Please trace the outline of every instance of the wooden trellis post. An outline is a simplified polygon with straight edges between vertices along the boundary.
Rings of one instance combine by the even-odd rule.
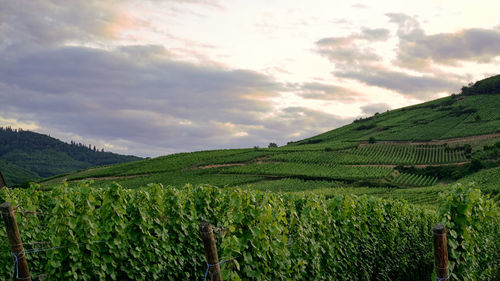
[[[213,228],[211,224],[207,222],[201,222],[199,226],[200,235],[203,241],[207,263],[207,274],[209,278],[208,280],[217,281],[222,281],[221,271],[217,251],[215,240],[213,232]]]
[[[435,256],[436,276],[438,280],[449,280],[448,258],[447,243],[446,231],[446,227],[441,224],[437,224],[437,225],[433,227],[434,248]]]
[[[0,210],[2,213],[13,259],[14,259],[14,275],[13,280],[25,280],[32,281],[24,249],[20,235],[13,207],[10,202],[6,202],[0,205]]]

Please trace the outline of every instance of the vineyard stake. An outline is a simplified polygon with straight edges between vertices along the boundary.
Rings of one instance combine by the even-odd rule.
[[[222,277],[220,267],[217,251],[215,240],[213,232],[213,228],[211,224],[207,222],[201,222],[199,226],[200,234],[203,241],[207,263],[207,272],[210,280],[215,281],[222,281]]]
[[[447,241],[446,232],[446,228],[442,224],[438,224],[433,227],[434,248],[435,256],[436,276],[438,280],[449,280],[448,259]]]
[[[14,280],[25,280],[32,281],[28,265],[26,258],[24,249],[20,235],[13,207],[10,202],[6,202],[0,205],[0,210],[2,213],[4,221],[12,255],[15,263],[14,268]]]

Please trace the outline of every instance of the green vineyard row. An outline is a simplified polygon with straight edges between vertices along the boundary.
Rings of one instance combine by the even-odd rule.
[[[438,179],[437,177],[434,177],[422,175],[417,175],[405,173],[401,173],[393,179],[392,182],[394,185],[403,186],[429,186],[433,185],[437,183]]]
[[[224,280],[381,280],[396,279],[403,273],[432,262],[430,230],[437,219],[435,214],[404,203],[365,197],[338,196],[328,202],[315,195],[290,195],[234,189],[227,190],[207,186],[203,187],[166,188],[156,185],[130,190],[117,186],[103,189],[81,186],[59,187],[47,192],[32,190],[20,190],[2,191],[1,197],[24,209],[42,212],[40,216],[18,214],[18,224],[25,244],[35,241],[47,241],[51,247],[68,247],[45,252],[34,253],[27,256],[33,275],[46,274],[49,280],[202,280],[206,269],[203,245],[198,232],[199,221],[208,221],[217,227],[227,229],[222,236],[216,234],[220,260],[235,259],[222,265]],[[0,276],[9,276],[12,269],[12,259],[6,242],[0,245]],[[0,232],[0,240],[7,241],[5,232]],[[89,243],[89,241],[103,241],[103,243]]]
[[[453,163],[467,161],[464,149],[451,149],[443,146],[433,145],[409,145],[387,144],[375,144],[357,148],[352,151],[353,155],[364,156],[372,163],[389,164],[412,164],[416,165],[421,164],[438,164]]]
[[[329,164],[316,164],[316,165],[301,163],[262,163],[228,168],[223,170],[224,173],[245,174],[251,174],[275,176],[313,177],[329,179],[348,179],[371,179],[384,178],[389,176],[393,170],[392,168],[384,167],[357,167]]]

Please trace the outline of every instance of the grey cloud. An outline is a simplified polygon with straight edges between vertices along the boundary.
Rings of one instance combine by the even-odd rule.
[[[269,120],[269,127],[279,131],[281,128],[285,127],[284,132],[288,132],[288,134],[281,135],[277,141],[280,143],[285,143],[289,141],[304,139],[347,124],[353,120],[352,118],[346,118],[303,107],[287,107],[280,112],[276,118],[276,121]]]
[[[361,64],[368,61],[376,61],[381,59],[372,49],[368,48],[362,48],[356,44],[354,36],[349,37],[336,37],[324,38],[316,42],[318,49],[318,53],[326,57],[331,61],[336,64]]]
[[[380,60],[381,58],[371,47],[363,47],[358,43],[366,41],[370,42],[377,41],[383,41],[389,39],[390,32],[388,29],[380,28],[363,28],[360,33],[354,33],[348,36],[342,37],[328,37],[317,40],[316,45],[318,48],[318,53],[326,57],[333,62],[337,64],[363,64],[367,62],[372,62]]]
[[[489,62],[496,57],[500,56],[500,30],[494,28],[490,29],[484,29],[476,28],[463,30],[453,33],[441,33],[427,36],[416,19],[404,14],[387,14],[391,22],[398,24],[398,36],[400,40],[398,52],[398,64],[411,69],[424,70],[433,62],[450,65],[456,65],[460,60],[481,62],[484,63]]]
[[[61,47],[14,58],[4,59],[0,65],[0,93],[2,117],[24,115],[25,119],[35,121],[42,127],[73,133],[95,139],[100,138],[104,140],[127,140],[134,143],[148,144],[154,147],[163,147],[168,151],[190,150],[203,144],[207,148],[215,146],[214,138],[224,138],[232,142],[234,131],[224,126],[228,121],[238,127],[245,128],[255,124],[264,125],[261,117],[274,109],[263,99],[275,96],[282,86],[263,75],[252,71],[238,70],[229,71],[213,67],[196,65],[174,61],[167,58],[151,61],[141,61],[123,53],[78,47]],[[154,55],[158,49],[146,46],[142,51],[134,49],[140,53],[151,51]]]
[[[86,1],[48,0],[0,0],[0,44],[0,50],[4,49],[7,55],[18,53],[20,49],[27,50],[38,50],[49,46],[53,47],[69,43],[73,44],[84,43],[100,43],[120,37],[122,27],[150,26],[149,22],[133,17],[122,10],[123,1],[108,1],[90,0]],[[150,0],[154,2],[170,2],[178,6],[189,4],[201,5],[222,8],[218,1],[204,0]],[[188,8],[179,10],[172,7],[169,16],[193,12]]]
[[[420,24],[415,18],[405,14],[399,13],[387,13],[386,16],[389,16],[390,22],[398,24],[398,30],[397,34],[399,38],[407,40],[414,40],[422,37],[425,35],[423,30],[420,25]]]
[[[0,119],[12,118],[27,123],[33,122],[40,127],[40,131],[56,136],[79,138],[84,142],[116,144],[118,151],[146,156],[193,150],[261,146],[273,141],[283,143],[290,140],[292,136],[309,136],[337,126],[345,121],[340,117],[305,109],[298,110],[286,109],[277,113],[269,100],[281,92],[289,90],[269,77],[256,72],[244,70],[229,70],[214,66],[187,63],[175,61],[162,46],[123,46],[108,50],[86,47],[73,47],[80,44],[98,46],[120,35],[114,27],[126,24],[145,24],[120,12],[119,1],[73,1],[69,4],[63,0],[30,1],[26,0],[0,0],[0,115]],[[170,2],[210,5],[215,2],[206,0],[164,0]],[[175,13],[189,13],[188,7],[179,11],[169,11]],[[317,84],[314,91],[327,93],[327,88],[319,89]]]
[[[391,109],[390,105],[389,105],[385,103],[372,103],[374,104],[369,104],[361,107],[363,114],[368,115],[372,115],[376,113],[382,113],[386,111]]]
[[[455,64],[460,60],[465,60],[481,62],[488,62],[500,55],[500,30],[474,29],[469,29],[454,33],[443,33],[434,35],[426,36],[414,41],[408,42],[404,42],[401,46],[399,56],[402,61],[411,66],[412,60],[423,60],[428,59],[445,64]]]
[[[448,92],[459,88],[461,84],[460,81],[450,80],[435,77],[427,75],[421,76],[414,76],[401,72],[390,71],[385,69],[374,67],[364,66],[366,67],[358,70],[350,69],[338,71],[334,72],[336,76],[353,79],[357,80],[366,84],[394,90],[404,95],[422,100],[425,99],[434,98],[436,93],[442,91]]]
[[[357,100],[361,95],[354,91],[339,86],[331,85],[315,82],[311,82],[309,83],[305,83],[299,86],[297,90],[298,95],[302,97],[307,99],[328,100],[332,101],[353,102]]]
[[[87,42],[91,40],[113,36],[112,31],[109,27],[112,22],[118,20],[119,14],[112,8],[115,6],[113,2],[95,1],[72,1],[69,3],[64,0],[36,1],[22,0],[12,1],[8,0],[0,0],[0,35],[4,38],[8,38],[0,46],[6,47],[10,46],[19,47],[28,46],[33,48],[47,45],[54,46],[63,42],[74,41]]]
[[[362,34],[361,38],[362,38],[369,41],[375,41],[386,40],[389,38],[390,32],[388,29],[382,28],[376,28],[372,29],[368,28],[363,28],[362,30]]]
[[[317,52],[326,57],[336,66],[332,74],[338,77],[357,80],[368,85],[376,86],[396,91],[406,96],[423,100],[435,97],[436,93],[444,91],[449,92],[456,90],[464,83],[463,78],[434,69],[429,68],[428,59],[443,61],[470,56],[473,48],[478,49],[482,48],[482,54],[492,53],[500,49],[496,44],[496,40],[491,31],[487,32],[475,30],[466,31],[463,36],[459,38],[454,37],[447,39],[441,34],[434,36],[426,36],[418,21],[413,17],[398,13],[386,14],[391,22],[398,25],[397,35],[399,39],[398,57],[395,65],[420,71],[424,75],[411,75],[404,72],[392,70],[381,65],[381,58],[367,43],[380,40],[388,40],[391,31],[383,28],[362,28],[360,33],[354,33],[345,37],[329,37],[316,41]],[[459,45],[461,39],[470,42],[481,42],[482,47],[471,45],[469,49]],[[470,39],[462,39],[468,36]]]

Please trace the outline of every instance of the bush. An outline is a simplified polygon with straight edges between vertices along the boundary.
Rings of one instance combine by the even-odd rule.
[[[268,148],[277,148],[278,147],[276,143],[271,142],[270,144],[269,142]]]

